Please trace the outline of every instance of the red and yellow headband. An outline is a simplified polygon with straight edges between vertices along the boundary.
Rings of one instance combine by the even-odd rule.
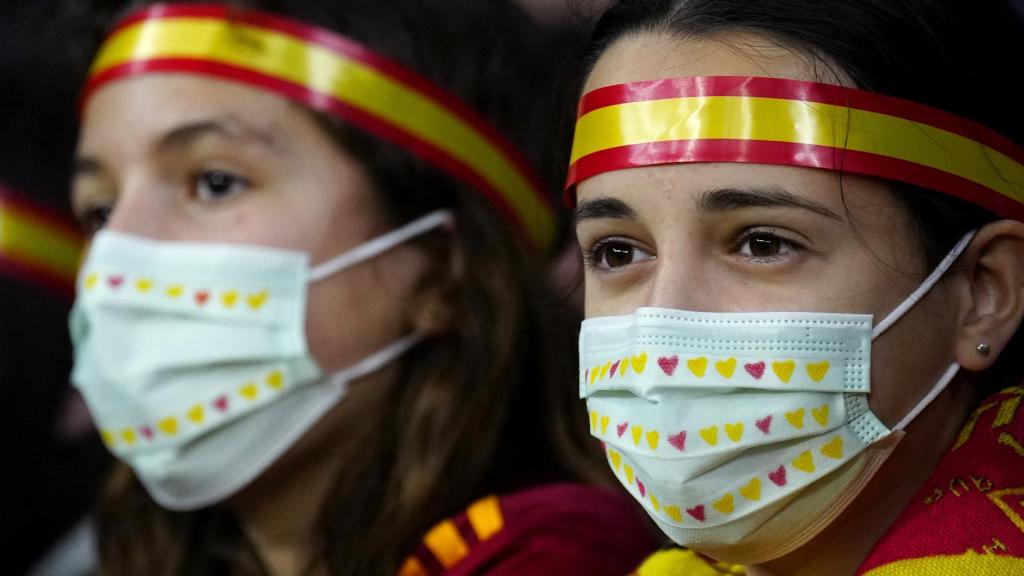
[[[64,296],[71,297],[74,293],[74,287],[82,244],[82,237],[69,218],[27,199],[18,193],[0,184],[0,273],[18,278],[50,288]]]
[[[365,131],[400,146],[482,192],[495,207],[527,236],[531,244],[543,249],[549,248],[555,232],[555,215],[541,185],[521,155],[489,125],[457,99],[420,76],[352,40],[320,28],[260,12],[200,4],[169,4],[150,7],[126,18],[109,34],[94,63],[82,99],[83,108],[92,94],[106,83],[127,77],[157,72],[193,73],[228,80],[267,90],[356,126]]]
[[[665,79],[608,86],[586,93],[580,103],[565,198],[573,205],[577,183],[607,171],[670,163],[715,162],[757,163],[819,168],[890,179],[950,194],[982,206],[1003,217],[1024,220],[1024,148],[980,124],[922,104],[846,87],[778,78],[714,76]]]

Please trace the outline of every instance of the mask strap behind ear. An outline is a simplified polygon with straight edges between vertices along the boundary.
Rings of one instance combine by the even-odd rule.
[[[959,257],[976,234],[977,230],[972,230],[965,235],[952,249],[927,278],[898,306],[873,328],[872,340],[877,338],[900,319],[922,298],[931,290],[952,266]]]

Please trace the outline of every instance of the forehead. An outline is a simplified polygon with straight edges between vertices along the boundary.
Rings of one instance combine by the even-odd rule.
[[[146,140],[185,124],[207,121],[213,118],[229,118],[253,127],[278,132],[288,124],[288,119],[297,112],[285,99],[265,91],[235,83],[192,74],[162,73],[136,76],[112,82],[102,87],[92,95],[82,113],[80,146],[87,147],[95,141],[113,137],[136,141]]]
[[[602,87],[621,83],[668,78],[720,75],[763,76],[803,80],[822,80],[816,77],[817,69],[808,55],[783,46],[768,37],[749,33],[722,34],[706,38],[682,37],[662,32],[644,32],[624,36],[613,42],[597,61],[584,87],[583,93]]]

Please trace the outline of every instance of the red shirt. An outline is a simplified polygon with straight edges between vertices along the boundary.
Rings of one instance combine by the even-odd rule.
[[[477,501],[461,513],[436,525],[428,532],[416,553],[406,560],[398,576],[522,576],[560,576],[578,574],[618,576],[627,572],[659,545],[644,519],[627,495],[613,489],[575,484],[555,484],[537,487],[500,497],[492,496]]]

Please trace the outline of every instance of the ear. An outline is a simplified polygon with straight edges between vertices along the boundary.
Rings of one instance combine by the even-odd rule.
[[[962,278],[966,282],[968,301],[960,319],[959,335],[955,343],[956,359],[962,367],[971,371],[982,371],[990,368],[1019,327],[1024,316],[1024,222],[1001,220],[986,225],[981,228],[961,257],[960,265]],[[985,352],[981,345],[986,345],[990,351]]]
[[[446,252],[440,252],[435,262],[421,280],[414,297],[407,304],[407,316],[414,331],[427,337],[443,335],[451,331],[454,323],[456,288],[464,275],[465,265],[463,253],[457,243],[446,243]]]

